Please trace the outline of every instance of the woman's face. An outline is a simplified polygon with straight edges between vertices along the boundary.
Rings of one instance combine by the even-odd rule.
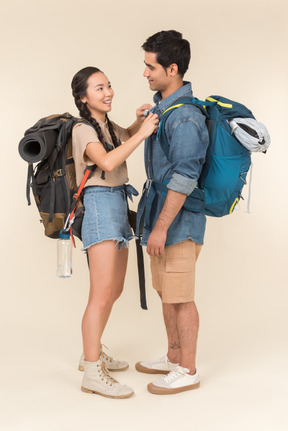
[[[88,86],[86,91],[86,95],[81,98],[82,102],[87,104],[92,116],[105,122],[105,115],[111,111],[111,106],[114,92],[108,79],[102,72],[98,72],[93,74],[88,78],[87,82]]]

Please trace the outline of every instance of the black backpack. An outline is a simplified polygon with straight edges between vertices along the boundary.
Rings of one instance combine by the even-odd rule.
[[[28,205],[31,205],[30,196],[30,188],[32,188],[33,195],[44,226],[45,235],[51,238],[59,238],[60,231],[65,228],[70,228],[69,224],[69,215],[73,212],[71,219],[74,217],[72,228],[72,233],[81,240],[81,226],[84,213],[84,208],[80,196],[81,191],[87,179],[96,166],[90,168],[80,191],[77,189],[74,160],[72,154],[72,129],[75,124],[81,120],[77,119],[67,112],[61,115],[57,114],[42,118],[33,126],[26,131],[19,144],[19,152],[21,157],[28,162],[28,170],[26,190]],[[34,163],[37,163],[34,169]]]
[[[79,189],[77,186],[74,160],[72,154],[72,127],[77,123],[86,121],[76,118],[67,112],[63,114],[55,114],[43,118],[25,132],[18,146],[20,155],[28,164],[26,191],[28,205],[31,205],[30,196],[30,188],[32,188],[33,195],[44,226],[45,235],[51,238],[59,238],[61,229],[70,230],[71,238],[74,244],[73,234],[81,240],[81,227],[85,209],[82,202],[81,195],[82,190],[87,180],[95,169],[96,165],[86,167]],[[147,309],[145,290],[145,284],[143,254],[139,239],[136,239],[136,244],[141,307]],[[134,233],[136,229],[136,213],[130,210],[127,203],[128,218]]]

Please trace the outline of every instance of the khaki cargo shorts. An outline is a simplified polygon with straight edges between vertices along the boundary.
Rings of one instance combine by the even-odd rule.
[[[155,256],[150,256],[150,261],[153,287],[161,294],[163,303],[182,303],[191,302],[194,300],[195,284],[195,265],[201,250],[202,246],[190,240],[185,241],[165,248],[164,255],[159,257]]]

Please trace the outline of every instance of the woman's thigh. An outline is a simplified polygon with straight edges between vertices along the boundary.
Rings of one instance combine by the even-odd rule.
[[[88,250],[90,277],[90,299],[99,300],[103,298],[108,298],[114,296],[115,292],[119,290],[123,286],[127,265],[128,249],[123,247],[120,251],[118,242],[109,240],[91,246]]]

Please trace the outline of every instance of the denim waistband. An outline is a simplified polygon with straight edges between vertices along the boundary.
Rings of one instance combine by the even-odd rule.
[[[112,193],[121,190],[123,190],[131,201],[134,200],[132,196],[136,196],[139,194],[138,192],[132,185],[128,184],[123,184],[125,185],[111,187],[105,186],[89,186],[84,188],[83,191],[84,194],[89,193],[98,192],[96,193],[104,192],[108,192]]]

